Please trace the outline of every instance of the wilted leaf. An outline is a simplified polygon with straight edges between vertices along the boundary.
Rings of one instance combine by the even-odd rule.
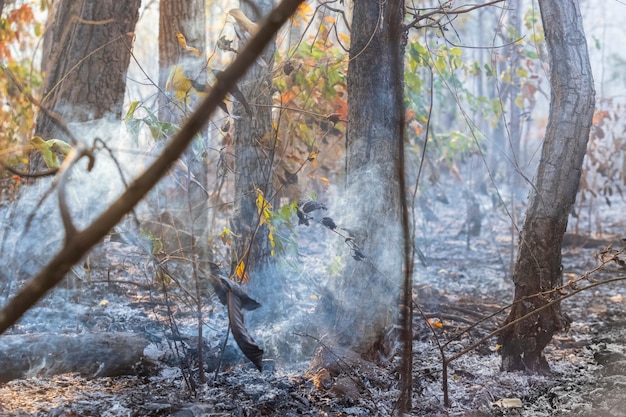
[[[316,201],[310,200],[312,201],[308,201],[301,206],[302,211],[305,213],[309,213],[316,210],[327,210],[326,206],[323,204]]]
[[[321,220],[321,223],[326,227],[332,230],[335,230],[337,227],[335,223],[331,218],[327,217],[323,217]]]
[[[185,38],[183,34],[179,32],[176,35],[178,42],[182,48],[191,53],[197,56],[201,56],[201,52],[197,49],[188,45]]]
[[[248,281],[248,277],[246,272],[245,271],[245,264],[243,260],[241,260],[238,264],[235,272],[238,279],[242,282],[246,282]]]
[[[226,227],[225,226],[220,236],[223,243],[230,246],[232,243],[232,232]]]
[[[234,293],[241,301],[242,308],[246,310],[255,310],[262,305],[250,297],[240,285],[233,281],[223,277],[218,277],[212,274],[206,274],[206,271],[204,274],[213,287],[221,303],[226,306],[228,303],[227,296],[229,292]]]
[[[244,325],[244,320],[242,308],[242,299],[232,291],[227,292],[227,305],[229,321],[233,336],[237,344],[246,357],[254,364],[259,371],[262,371],[262,366],[263,350],[258,347],[248,332]]]
[[[427,321],[430,327],[433,328],[443,328],[443,325],[440,319],[438,318],[428,318]]]
[[[366,258],[365,257],[364,253],[359,249],[358,248],[354,248],[353,251],[352,257],[357,261],[361,261]]]
[[[309,226],[309,223],[307,215],[302,212],[298,206],[296,209],[296,213],[299,220],[298,221],[298,225],[302,225],[303,224],[307,226]]]
[[[294,68],[293,64],[290,62],[286,62],[283,67],[283,71],[285,75],[289,75],[293,72]]]

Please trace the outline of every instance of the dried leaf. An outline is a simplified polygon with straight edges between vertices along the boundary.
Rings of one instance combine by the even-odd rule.
[[[498,400],[493,403],[493,405],[503,409],[516,408],[522,408],[523,406],[521,399],[517,398],[503,398],[499,400]]]
[[[244,325],[244,320],[242,308],[242,301],[240,297],[236,295],[233,291],[229,291],[227,295],[227,302],[229,322],[233,336],[237,344],[246,357],[254,364],[259,371],[262,371],[262,366],[263,350],[258,347],[248,332]]]
[[[438,318],[428,318],[427,321],[430,327],[433,328],[443,328],[443,325],[440,319]]]
[[[188,45],[186,41],[186,39],[182,33],[178,32],[176,35],[178,42],[182,48],[191,53],[197,56],[201,56],[201,52],[197,49]]]
[[[254,310],[262,306],[256,300],[252,299],[240,285],[229,279],[222,277],[217,277],[214,273],[207,274],[206,271],[202,271],[204,276],[207,278],[213,287],[220,301],[223,305],[227,306],[227,296],[230,291],[240,298],[242,308],[246,310]]]
[[[321,223],[326,227],[332,230],[335,230],[337,227],[335,223],[331,218],[327,217],[323,217],[321,220]]]
[[[302,205],[301,208],[304,213],[309,213],[316,210],[327,210],[326,206],[323,204],[316,201],[308,201]]]
[[[246,282],[248,281],[248,277],[246,272],[245,271],[245,264],[243,260],[241,260],[238,264],[235,271],[237,278],[242,282]]]
[[[286,62],[283,67],[283,71],[285,75],[290,75],[293,71],[295,69],[293,65],[294,64],[290,62]]]
[[[365,259],[365,256],[363,252],[359,249],[354,247],[352,257],[357,261],[361,261]]]
[[[298,221],[298,225],[302,225],[303,224],[307,226],[309,226],[309,220],[307,215],[302,212],[298,206],[296,209],[296,213],[299,220]]]
[[[230,246],[232,243],[232,232],[226,227],[224,227],[222,232],[220,236],[223,243]]]

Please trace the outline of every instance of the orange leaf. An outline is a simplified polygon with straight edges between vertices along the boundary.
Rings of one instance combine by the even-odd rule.
[[[183,34],[179,32],[176,35],[178,42],[182,48],[191,53],[197,56],[201,55],[200,51],[194,47],[188,46],[185,38]]]
[[[320,177],[319,179],[327,186],[330,186],[330,183],[328,179],[324,177]]]
[[[428,319],[427,320],[429,325],[433,328],[443,328],[443,324],[442,324],[440,319],[438,318],[430,318]]]
[[[245,265],[244,260],[240,261],[236,268],[236,274],[240,282],[246,282],[248,281],[248,277],[246,272],[245,271]]]
[[[290,89],[281,95],[281,100],[280,98],[281,103],[286,104],[290,103],[296,96],[294,92]]]

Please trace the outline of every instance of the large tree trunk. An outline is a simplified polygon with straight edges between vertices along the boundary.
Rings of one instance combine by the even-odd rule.
[[[581,167],[586,150],[593,115],[595,94],[592,75],[578,2],[574,0],[553,1],[541,0],[539,2],[550,61],[551,91],[550,114],[536,179],[520,238],[519,249],[513,277],[515,285],[515,303],[506,322],[511,322],[545,305],[560,295],[551,291],[562,283],[561,246],[570,210],[574,202],[579,184]],[[503,332],[500,337],[502,348],[502,367],[506,370],[526,369],[532,371],[550,371],[542,352],[554,333],[565,328],[568,323],[557,303],[534,314]]]
[[[121,119],[123,101],[126,84],[126,74],[130,58],[133,36],[139,13],[140,0],[123,1],[107,0],[98,1],[78,0],[63,0],[57,5],[50,48],[50,56],[44,56],[45,84],[42,105],[60,115],[67,122],[83,122],[110,117],[116,119]],[[37,121],[36,133],[45,139],[56,138],[66,139],[48,114],[40,112]]]
[[[395,41],[390,31],[402,26],[402,13],[391,14],[390,10],[399,10],[388,2],[374,2],[367,0],[358,0],[354,3],[348,76],[348,91],[347,170],[346,195],[348,215],[347,226],[354,238],[353,242],[366,257],[362,260],[347,258],[345,272],[334,293],[339,301],[334,322],[337,342],[373,359],[390,352],[393,341],[390,332],[394,322],[402,279],[402,232],[400,222],[401,207],[398,189],[398,164],[400,156],[398,141],[402,140],[402,114],[396,99],[397,86],[403,83],[402,72],[392,71],[396,59],[402,61],[403,43]]]
[[[261,55],[267,67],[255,63],[237,85],[250,105],[251,114],[246,114],[240,102],[234,102],[234,113],[239,116],[235,123],[234,146],[235,160],[235,205],[232,225],[232,229],[238,237],[234,243],[234,250],[231,263],[233,273],[241,261],[247,272],[261,272],[270,273],[267,269],[271,267],[271,249],[266,226],[259,227],[259,216],[256,203],[258,189],[268,201],[273,194],[272,179],[272,168],[275,136],[272,127],[270,87],[272,83],[271,73],[276,45],[272,42]],[[254,2],[262,16],[256,16],[246,5],[246,1],[241,2],[243,11],[252,21],[258,21],[272,9],[273,4],[272,0],[258,0]],[[240,49],[245,41],[240,39]]]

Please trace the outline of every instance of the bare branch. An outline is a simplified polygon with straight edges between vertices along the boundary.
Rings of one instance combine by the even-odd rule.
[[[415,16],[414,19],[404,26],[411,29],[412,27],[419,28],[418,23],[426,19],[434,21],[426,26],[442,26],[440,22],[444,16],[458,15],[467,13],[476,9],[494,5],[498,3],[501,3],[505,0],[493,0],[486,3],[467,6],[463,6],[450,10],[446,11],[444,6],[422,15]]]

